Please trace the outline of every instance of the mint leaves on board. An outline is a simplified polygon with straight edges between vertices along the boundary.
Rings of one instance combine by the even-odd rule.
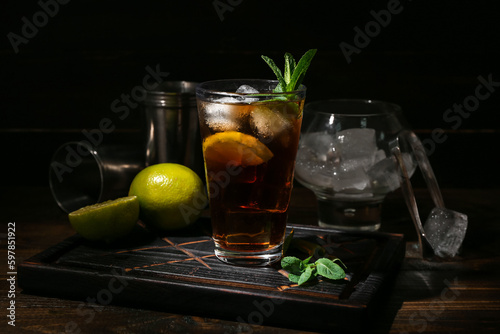
[[[309,257],[304,260],[300,260],[298,257],[288,256],[281,260],[281,267],[288,272],[288,277],[290,281],[299,285],[299,286],[311,280],[319,275],[328,279],[337,280],[345,278],[345,272],[336,262],[342,263],[338,258],[333,260],[326,258],[320,258],[313,263],[309,263],[311,257]]]
[[[273,92],[277,93],[281,93],[294,91],[299,88],[305,76],[305,74],[313,58],[317,51],[317,49],[311,49],[306,52],[297,63],[290,53],[285,53],[285,64],[283,73],[271,58],[262,55],[263,60],[268,64],[276,76],[279,83]]]
[[[319,275],[328,279],[337,280],[344,279],[346,276],[344,269],[335,262],[339,262],[345,269],[346,267],[339,258],[335,258],[331,259],[326,257],[320,258],[313,263],[309,263],[312,257],[319,255],[323,256],[326,252],[323,247],[314,243],[300,239],[293,239],[294,232],[293,228],[290,233],[285,239],[283,249],[283,254],[286,254],[289,248],[293,247],[309,254],[309,257],[303,260],[293,256],[287,256],[282,258],[281,263],[282,268],[288,272],[288,277],[291,282],[301,285],[314,279]]]

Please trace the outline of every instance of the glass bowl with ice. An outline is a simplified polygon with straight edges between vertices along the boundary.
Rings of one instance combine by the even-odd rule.
[[[374,231],[379,229],[381,206],[387,194],[399,188],[400,184],[396,161],[391,152],[390,143],[398,140],[404,162],[411,177],[417,165],[409,144],[401,135],[408,127],[401,114],[401,108],[397,105],[381,101],[367,100],[322,100],[306,104],[304,112],[304,122],[296,160],[295,177],[300,183],[314,192],[318,201],[318,217],[320,226],[353,231]]]

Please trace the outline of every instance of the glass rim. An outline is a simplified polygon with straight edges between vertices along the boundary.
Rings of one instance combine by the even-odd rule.
[[[292,91],[282,92],[271,92],[273,91],[258,93],[242,93],[230,92],[206,87],[204,86],[210,85],[226,83],[237,82],[241,82],[241,84],[250,83],[271,83],[275,84],[274,88],[279,84],[279,80],[265,79],[218,79],[216,80],[205,81],[200,83],[196,86],[196,93],[213,94],[236,97],[240,96],[279,96],[295,94],[301,94],[305,93],[306,89],[305,85],[301,84],[298,89]]]
[[[347,117],[361,117],[378,116],[396,113],[401,112],[402,108],[397,104],[389,102],[383,100],[369,99],[344,98],[346,99],[329,99],[313,101],[308,103],[304,106],[304,112],[311,112],[329,115],[333,114],[338,116]],[[321,105],[325,105],[328,104],[332,105],[337,104],[348,104],[351,106],[359,105],[368,106],[372,106],[376,109],[376,106],[381,106],[386,107],[383,109],[375,110],[371,112],[370,111],[348,112],[341,112],[330,111],[320,110],[325,109],[321,107]]]

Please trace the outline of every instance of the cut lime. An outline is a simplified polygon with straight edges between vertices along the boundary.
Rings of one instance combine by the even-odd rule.
[[[108,243],[126,236],[131,232],[138,220],[139,216],[139,200],[135,195],[121,198],[100,203],[84,207],[68,214],[69,220],[74,229],[82,236],[87,239],[93,241],[103,241]]]

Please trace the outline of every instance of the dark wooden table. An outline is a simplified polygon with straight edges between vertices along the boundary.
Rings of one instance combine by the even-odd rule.
[[[438,261],[428,262],[406,259],[394,277],[380,292],[370,328],[372,333],[468,333],[472,332],[497,333],[500,325],[500,189],[445,189],[443,193],[447,207],[465,213],[469,216],[469,228],[461,255],[452,261]],[[7,246],[8,224],[15,221],[15,262],[19,264],[30,257],[60,242],[74,234],[65,214],[55,205],[48,188],[24,187],[1,187],[1,217],[2,227],[0,231],[1,255],[0,277],[2,282],[0,295],[2,314],[0,325],[1,333],[173,333],[306,333],[283,328],[241,324],[237,322],[183,314],[167,313],[140,308],[133,308],[110,305],[82,309],[82,301],[27,294],[17,288],[14,297],[10,293],[9,275]],[[399,192],[389,195],[383,206],[383,232],[403,233],[408,242],[414,241],[416,236],[403,200]],[[312,193],[306,189],[295,187],[290,212],[290,223],[315,225],[316,221],[316,202]],[[432,206],[426,191],[417,189],[416,193],[422,217],[426,217]],[[8,324],[9,304],[15,300],[15,327]]]

